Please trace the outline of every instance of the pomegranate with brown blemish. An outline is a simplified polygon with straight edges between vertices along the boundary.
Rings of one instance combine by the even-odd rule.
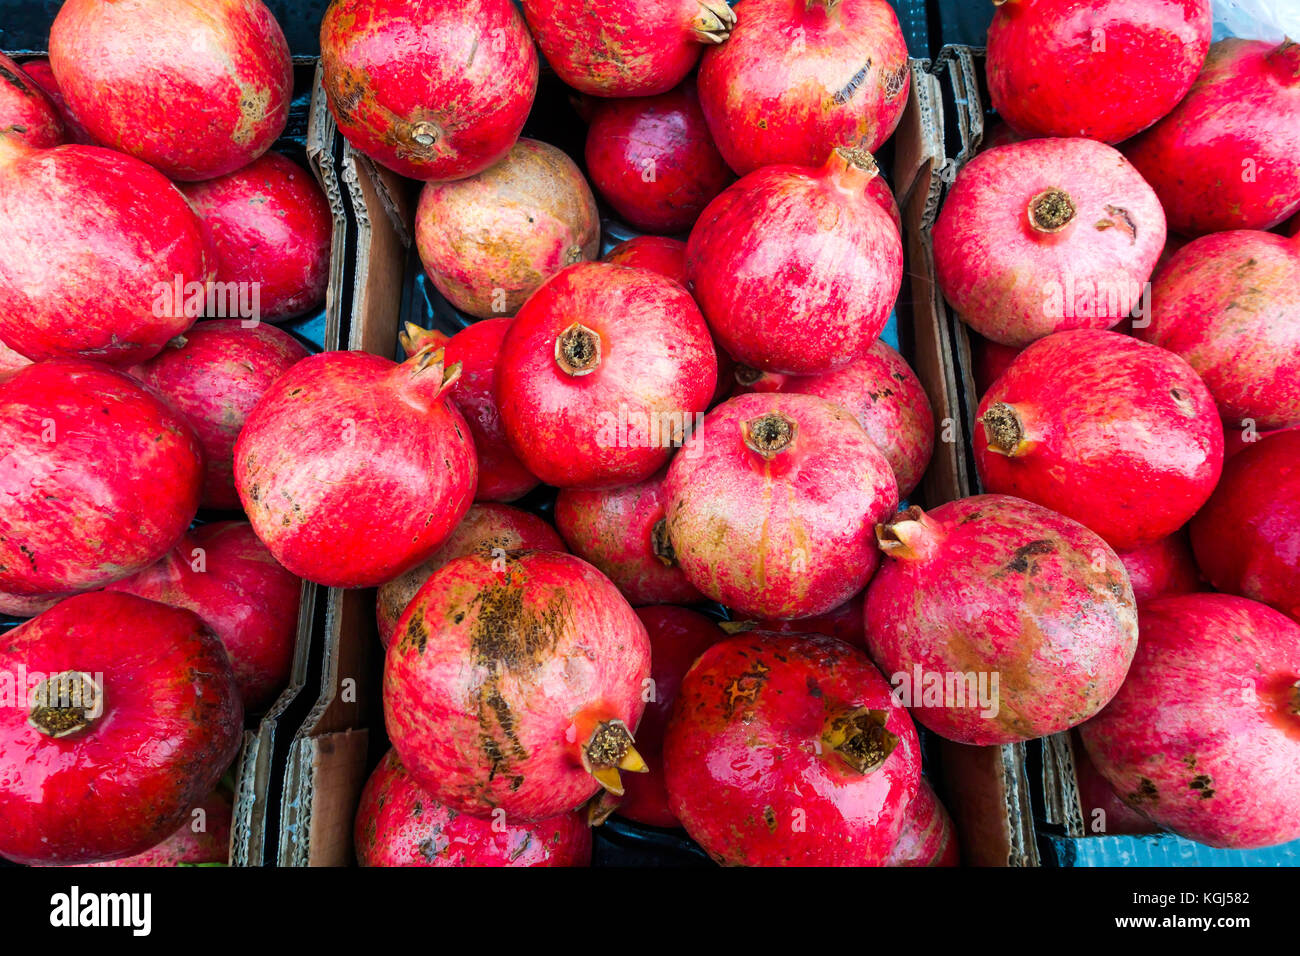
[[[885,865],[897,867],[954,867],[959,865],[959,851],[953,821],[929,782],[922,777],[915,797],[907,810],[903,829]]]
[[[0,54],[0,127],[6,134],[15,136],[33,148],[40,149],[56,146],[66,141],[66,130],[58,107],[39,84],[27,74],[24,68],[7,56]]]

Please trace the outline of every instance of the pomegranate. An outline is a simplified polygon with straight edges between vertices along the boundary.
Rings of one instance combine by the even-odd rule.
[[[477,480],[477,461],[466,423],[447,398],[460,372],[454,366],[444,375],[442,351],[426,347],[402,365],[363,352],[327,352],[305,358],[277,380],[248,415],[235,447],[234,477],[239,496],[255,531],[282,565],[297,576],[330,587],[372,587],[387,581],[429,558],[468,510]]]
[[[25,618],[34,616],[47,610],[67,595],[47,596],[22,596],[5,593],[0,593],[0,615],[18,618]]]
[[[415,781],[452,809],[477,815],[503,810],[511,820],[536,821],[578,808],[602,788],[621,796],[620,770],[644,771],[645,765],[632,745],[632,732],[641,717],[650,669],[650,649],[645,627],[611,583],[585,561],[556,551],[507,552],[504,561],[475,554],[452,561],[431,576],[399,619],[384,669],[384,710],[390,740]]]
[[[561,150],[536,140],[519,139],[500,162],[471,177],[454,182],[430,182],[422,188],[416,216],[415,231],[420,258],[431,281],[455,308],[479,318],[514,314],[541,284],[566,266],[595,259],[599,253],[600,222],[595,198],[575,163]]]
[[[152,848],[136,855],[100,863],[84,864],[89,867],[156,867],[229,865],[233,807],[231,797],[219,788],[191,810],[182,824],[171,836]]]
[[[250,410],[277,379],[310,353],[289,334],[265,324],[247,328],[239,319],[202,321],[148,362],[131,370],[132,375],[159,393],[194,427],[202,446],[205,466],[201,503],[206,508],[233,510],[240,507],[233,476],[234,445]]]
[[[793,620],[728,621],[721,624],[722,629],[729,634],[756,632],[783,634],[818,634],[835,637],[855,645],[864,646],[864,612],[865,590],[841,605],[821,615]]]
[[[889,856],[886,865],[898,867],[956,867],[959,863],[959,853],[952,820],[927,780],[922,777],[915,797],[907,809],[902,831]]]
[[[1188,364],[1174,354],[1114,332],[1078,330],[1054,334],[1026,349],[983,397],[977,415],[983,434],[974,444],[979,477],[988,491],[1024,497],[1084,523],[1118,550],[1129,551],[1173,534],[1205,503],[1219,478],[1223,459],[1223,430],[1209,391]]]
[[[1127,156],[1158,193],[1172,230],[1189,235],[1237,229],[1268,229],[1300,210],[1300,126],[1295,119],[1300,109],[1300,46],[1287,40],[1279,48],[1268,42],[1227,38],[1212,44],[1206,64],[1188,95],[1164,119],[1125,146]]]
[[[879,563],[872,532],[875,524],[894,512],[898,504],[897,484],[888,462],[848,412],[812,395],[758,393],[731,398],[708,414],[703,431],[690,438],[667,473],[667,531],[678,562],[687,579],[706,596],[732,608],[738,616],[782,619],[818,616],[842,604],[866,584]]]
[[[980,150],[983,151],[1021,141],[1026,138],[1017,133],[1006,123],[996,117],[992,118],[985,117],[985,131],[980,143]]]
[[[1199,576],[1186,533],[1181,530],[1171,535],[1129,551],[1117,552],[1127,572],[1137,601],[1141,603],[1154,598],[1169,595],[1192,593],[1200,590]]]
[[[60,8],[50,29],[50,60],[58,85],[71,109],[97,141],[149,163],[173,180],[198,181],[230,173],[264,154],[285,128],[292,94],[292,65],[287,42],[272,12],[259,0],[209,0],[201,4],[178,4],[164,0],[67,0]]]
[[[869,182],[879,174],[873,159],[863,151],[837,149],[820,169],[784,165],[767,167],[742,178],[717,197],[701,215],[688,241],[687,269],[697,301],[720,345],[739,363],[763,370],[806,375],[834,370],[866,355],[886,324],[901,287],[903,258],[900,235],[876,199],[864,195]]]
[[[1300,625],[1268,607],[1239,597],[1213,593],[1164,597],[1142,606],[1140,643],[1126,682],[1110,705],[1079,731],[1093,764],[1126,802],[1158,824],[1192,840],[1218,847],[1248,848],[1272,845],[1300,838]]]
[[[0,501],[0,591],[24,597],[50,596],[99,587],[135,573],[160,559],[180,538],[197,511],[202,474],[201,447],[189,425],[158,398],[121,372],[81,359],[60,359],[29,365],[0,384]]]
[[[544,284],[520,311],[501,346],[497,363],[496,400],[510,446],[528,469],[545,483],[561,487],[615,487],[645,480],[665,465],[674,447],[693,431],[716,390],[716,358],[709,330],[690,295],[679,284],[648,270],[598,263],[572,265]]]
[[[973,374],[978,395],[982,396],[1007,369],[1022,350],[1018,347],[1001,345],[971,331],[970,336],[970,343],[973,365]]]
[[[1144,286],[1153,272],[1166,240],[1165,218],[1155,193],[1117,150],[1095,140],[1077,139],[1033,139],[983,151],[960,170],[933,229],[936,278],[945,297],[976,332],[1002,345],[1022,347],[1052,332],[1079,328],[1106,329],[1121,322],[1142,302]]]
[[[66,131],[57,105],[25,71],[21,66],[7,56],[0,54],[0,129],[36,149],[53,147],[66,141]]]
[[[321,23],[320,45],[324,92],[341,133],[357,149],[383,165],[409,178],[430,181],[454,180],[481,172],[499,161],[515,143],[532,106],[538,79],[538,55],[525,23],[509,0],[333,0]]]
[[[1083,815],[1085,829],[1089,834],[1108,835],[1142,835],[1157,832],[1157,828],[1146,817],[1123,802],[1113,788],[1097,770],[1083,747],[1079,745],[1073,748],[1074,763],[1081,811]]]
[[[24,72],[49,98],[57,109],[64,128],[66,142],[87,145],[94,145],[95,141],[70,111],[54,77],[53,70],[47,57],[24,60],[21,65]]]
[[[89,863],[133,855],[153,847],[174,832],[217,783],[236,754],[241,740],[242,714],[230,664],[219,642],[195,614],[129,595],[105,592],[73,596],[7,634],[0,648],[0,673],[5,674],[9,704],[0,710],[0,855],[15,862],[33,865]]]
[[[727,44],[705,52],[698,77],[701,106],[718,148],[729,165],[740,175],[774,164],[818,165],[836,147],[852,147],[875,153],[897,128],[908,98],[910,79],[906,44],[894,10],[886,0],[744,0],[735,13],[738,21]]]
[[[645,269],[662,274],[684,286],[687,282],[686,267],[686,243],[673,238],[647,235],[633,238],[620,243],[611,249],[600,261],[604,262]]]

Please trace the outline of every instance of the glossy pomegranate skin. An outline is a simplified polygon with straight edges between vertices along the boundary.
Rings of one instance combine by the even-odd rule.
[[[1294,119],[1300,108],[1300,47],[1230,38],[1212,44],[1206,64],[1191,91],[1171,113],[1125,147],[1125,153],[1160,196],[1171,229],[1190,236],[1235,229],[1268,229],[1300,210],[1300,126]]]
[[[523,19],[507,0],[334,0],[323,17],[320,38],[324,90],[340,131],[356,149],[403,176],[424,181],[448,181],[476,174],[498,162],[516,141],[533,103],[538,81],[538,55]]]
[[[70,111],[54,76],[48,57],[25,59],[21,65],[24,72],[46,95],[55,105],[64,128],[64,142],[88,145],[94,145],[95,141]]]
[[[68,145],[31,153],[0,169],[0,218],[7,224],[0,236],[0,339],[31,360],[77,355],[119,365],[147,360],[194,323],[200,311],[184,309],[189,296],[183,291],[189,283],[204,283],[214,277],[216,261],[197,216],[177,189],[154,169],[125,155],[97,147]],[[180,276],[181,297],[173,295]]]
[[[493,559],[474,554],[451,562],[430,577],[400,619],[386,657],[383,694],[387,729],[393,745],[414,779],[448,807],[477,816],[502,808],[510,821],[536,821],[578,808],[601,787],[584,767],[582,753],[598,723],[620,719],[629,731],[636,727],[644,709],[643,693],[650,674],[650,647],[645,628],[612,584],[587,563],[566,553],[535,551],[507,553],[503,571]]]
[[[613,248],[602,258],[602,262],[646,269],[659,273],[685,286],[687,281],[686,264],[686,242],[668,237],[645,235],[626,240]]]
[[[497,363],[496,400],[511,448],[528,469],[545,483],[561,487],[615,487],[645,480],[665,465],[675,443],[696,426],[696,419],[710,404],[716,384],[716,360],[710,332],[692,298],[678,283],[646,270],[600,263],[571,266],[544,284],[520,311],[502,343]],[[565,335],[581,334],[585,351],[566,360],[568,371],[557,357]]]
[[[877,172],[870,157],[836,151],[822,167],[771,166],[745,176],[722,193],[704,210],[688,240],[687,267],[691,288],[719,344],[739,363],[761,370],[804,375],[833,371],[865,355],[886,325],[901,286],[903,257],[900,235],[881,206],[864,192]]]
[[[202,446],[205,466],[201,506],[232,511],[241,507],[233,478],[234,444],[250,411],[276,380],[310,353],[288,333],[264,324],[246,328],[239,319],[221,319],[200,322],[149,361],[132,369],[130,374],[160,394],[193,426]]]
[[[160,0],[68,0],[60,9],[50,30],[50,60],[58,85],[71,109],[96,139],[150,164],[171,179],[194,182],[230,173],[262,155],[285,129],[292,92],[292,65],[286,40],[272,12],[259,0],[218,0],[197,4],[178,4]]]
[[[201,446],[187,422],[125,374],[96,363],[75,359],[60,359],[29,365],[0,385],[0,497],[6,504],[0,512],[0,590],[21,596],[53,595],[100,587],[146,568],[164,555],[180,538],[197,511],[202,474]]]
[[[444,377],[441,351],[426,349],[400,366],[381,357],[359,352],[322,352],[298,363],[275,382],[249,414],[235,446],[235,484],[254,529],[280,563],[297,576],[331,587],[372,587],[391,579],[430,557],[468,510],[477,480],[477,462],[467,424],[446,396],[456,377]]]
[[[1155,193],[1118,150],[1090,139],[1031,139],[982,152],[960,170],[933,228],[936,277],[945,297],[976,332],[1003,345],[1022,347],[1052,332],[1080,328],[1109,328],[1124,320],[1141,300],[1142,289],[1154,270],[1166,238],[1165,217]],[[1068,196],[1068,206],[1050,203],[1059,196]]]
[[[289,681],[297,632],[300,581],[278,564],[246,521],[230,521],[205,524],[188,533],[162,560],[143,571],[108,588],[195,612],[217,635],[229,655],[245,711],[258,714],[270,706]]]
[[[959,850],[951,817],[926,779],[922,776],[916,796],[908,808],[902,832],[892,850],[886,865],[900,867],[954,867],[959,865]]]
[[[241,739],[242,713],[231,667],[219,641],[195,614],[124,594],[94,593],[72,597],[7,634],[0,650],[0,670],[12,674],[51,676],[75,670],[88,674],[100,685],[101,714],[87,726],[55,739],[29,723],[28,707],[0,708],[0,821],[0,855],[14,862],[34,865],[90,863],[144,852],[170,835],[216,784],[236,754]]]
[[[1114,332],[1080,330],[1054,334],[1025,350],[982,399],[977,418],[985,422],[974,442],[979,477],[988,491],[1025,497],[1085,524],[1118,550],[1129,551],[1173,534],[1205,503],[1220,477],[1223,458],[1223,429],[1209,391],[1186,362],[1171,353]],[[998,442],[997,414],[1009,405],[1025,439],[1010,455],[991,450]]]
[[[1172,111],[1192,87],[1210,49],[1213,20],[1210,0],[1084,0],[1009,0],[998,6],[989,29],[987,69],[992,105],[1005,121],[1025,136],[1056,137],[1080,136],[1113,144],[1126,140]]]
[[[973,374],[978,395],[982,396],[1010,365],[1023,349],[1018,347],[1001,345],[973,332],[969,333],[973,364]]]
[[[7,56],[0,54],[0,129],[6,130],[6,135],[14,135],[33,148],[40,149],[56,146],[66,141],[67,134],[58,107],[37,82],[27,74],[24,68]]]
[[[500,162],[469,178],[448,183],[430,182],[422,189],[416,215],[416,240],[424,269],[435,286],[457,309],[479,318],[513,316],[539,286],[566,266],[595,259],[599,253],[600,222],[594,195],[576,164],[561,150],[536,140],[521,138]]]
[[[1088,756],[1086,749],[1079,743],[1073,748],[1074,766],[1085,830],[1090,834],[1115,835],[1141,835],[1159,831],[1145,816],[1122,801],[1114,789],[1098,771]]]
[[[1081,728],[1080,735],[1091,759],[1122,799],[1157,823],[1197,842],[1219,847],[1248,848],[1272,845],[1300,838],[1300,706],[1295,685],[1300,678],[1300,625],[1264,605],[1232,595],[1198,594],[1163,598],[1143,605],[1140,646],[1123,689],[1103,712]]]
[[[1129,551],[1117,552],[1129,576],[1136,600],[1140,603],[1157,597],[1193,593],[1201,589],[1198,573],[1186,532],[1181,530],[1169,536]]]
[[[736,10],[738,23],[727,43],[704,53],[699,76],[700,103],[717,146],[728,163],[740,176],[770,164],[820,165],[835,147],[858,147],[875,153],[896,130],[908,98],[910,79],[906,44],[893,8],[884,0],[745,0]]]
[[[667,528],[678,562],[688,580],[706,596],[730,607],[739,618],[800,618],[821,615],[841,605],[864,586],[880,561],[873,534],[874,525],[894,512],[898,503],[897,483],[888,462],[848,412],[814,396],[778,394],[740,395],[715,408],[673,461],[667,476]]]
[[[180,827],[170,836],[152,848],[136,855],[100,863],[84,864],[89,867],[105,868],[114,867],[164,867],[210,865],[229,865],[233,805],[230,797],[225,791],[217,789],[188,813]]]

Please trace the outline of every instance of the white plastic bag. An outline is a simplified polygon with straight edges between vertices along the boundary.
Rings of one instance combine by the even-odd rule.
[[[1214,0],[1214,40],[1228,36],[1280,42],[1286,37],[1300,43],[1300,0]]]

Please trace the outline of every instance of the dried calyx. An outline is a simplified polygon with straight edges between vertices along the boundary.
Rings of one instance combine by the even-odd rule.
[[[1077,210],[1069,194],[1058,188],[1052,188],[1036,194],[1030,201],[1028,208],[1029,223],[1036,232],[1046,234],[1056,234],[1065,229],[1075,218]]]
[[[919,506],[911,506],[896,515],[892,521],[876,525],[875,532],[878,546],[889,557],[900,560],[918,560],[927,556],[936,538],[936,524]]]
[[[831,716],[823,726],[822,744],[836,753],[842,760],[859,773],[868,774],[881,766],[897,746],[900,739],[886,728],[888,711],[862,707],[851,711]]]
[[[793,444],[797,436],[797,423],[781,413],[773,411],[756,418],[742,422],[742,436],[747,447],[767,459],[771,459],[787,449]]]
[[[620,797],[625,792],[619,771],[638,772],[648,772],[648,767],[633,745],[635,741],[623,720],[615,719],[597,723],[581,752],[582,765],[606,791]]]
[[[601,339],[595,331],[575,321],[556,338],[555,347],[555,361],[566,374],[576,377],[587,375],[595,371],[601,361]]]
[[[44,735],[57,739],[77,733],[93,724],[103,712],[103,692],[98,683],[87,672],[69,671],[54,675],[41,682],[33,689],[27,722]]]
[[[441,137],[441,130],[436,124],[426,121],[413,124],[410,128],[409,137],[412,143],[422,150],[432,150],[437,144]]]
[[[653,553],[666,567],[674,567],[677,563],[676,554],[667,530],[667,524],[666,519],[659,519],[653,526],[651,532],[651,544]]]
[[[693,33],[698,42],[716,45],[726,41],[736,23],[736,16],[726,0],[700,0],[698,12],[692,21]]]
[[[1016,457],[1025,454],[1028,449],[1028,445],[1024,423],[1014,406],[1006,403],[998,402],[991,405],[980,420],[990,451],[1012,457]]]

